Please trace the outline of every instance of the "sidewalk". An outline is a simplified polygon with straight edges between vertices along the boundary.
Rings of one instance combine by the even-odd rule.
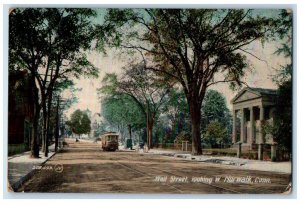
[[[40,158],[36,159],[32,158],[30,158],[30,151],[8,157],[8,187],[13,188],[11,189],[15,190],[21,186],[26,180],[30,178],[34,171],[33,167],[39,166],[43,164],[55,154],[54,149],[54,144],[50,146],[49,147],[49,152],[48,157],[45,157],[41,151],[40,152]]]
[[[176,151],[156,149],[151,149],[148,153],[152,154],[156,154],[176,158],[198,162],[213,163],[211,164],[226,165],[235,168],[235,169],[250,170],[268,171],[273,172],[286,173],[291,174],[292,166],[291,161],[279,162],[264,161],[256,160],[251,160],[234,157],[223,156],[219,156],[201,155],[193,156],[190,152],[182,151]],[[140,153],[144,153],[142,152],[140,151]]]

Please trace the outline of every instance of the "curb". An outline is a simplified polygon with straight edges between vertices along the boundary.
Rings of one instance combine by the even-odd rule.
[[[31,178],[34,174],[37,171],[34,169],[32,170],[28,173],[19,179],[18,181],[11,185],[12,184],[8,183],[9,185],[8,187],[12,189],[14,191],[12,192],[17,192],[17,191],[24,183],[25,182]],[[37,166],[42,166],[50,159],[59,152],[63,148],[61,148],[56,151],[58,152],[55,152],[44,161]]]
[[[277,162],[263,161],[245,159],[233,160],[222,159],[222,157],[211,157],[202,160],[196,159],[197,156],[186,154],[180,153],[182,154],[178,154],[171,152],[169,152],[157,153],[149,151],[150,152],[144,153],[147,154],[157,155],[175,158],[178,158],[182,160],[190,161],[199,163],[203,163],[212,164],[218,166],[225,166],[240,167],[237,169],[246,170],[250,170],[259,171],[270,172],[288,174],[292,174],[292,169],[291,171],[279,170],[265,170],[261,168],[251,168],[252,161],[256,162],[264,162],[271,163],[275,163]],[[186,158],[190,156],[190,160]],[[250,164],[250,168],[246,167],[249,166]],[[243,167],[245,167],[247,168],[243,168]]]

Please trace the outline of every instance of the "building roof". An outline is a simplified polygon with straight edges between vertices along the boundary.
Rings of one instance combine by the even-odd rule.
[[[250,89],[253,91],[258,93],[262,95],[272,95],[276,96],[277,94],[277,90],[275,89],[271,89],[257,88],[251,88],[253,87],[249,88]]]
[[[277,90],[275,89],[258,88],[256,88],[250,87],[246,87],[244,88],[239,92],[238,93],[231,101],[231,103],[232,103],[238,99],[242,94],[247,91],[251,92],[255,94],[259,97],[264,96],[268,96],[273,97],[277,95]]]

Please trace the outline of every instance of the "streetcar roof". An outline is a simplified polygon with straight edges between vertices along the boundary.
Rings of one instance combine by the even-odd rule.
[[[120,136],[118,134],[110,133],[104,133],[106,134],[102,134],[101,137],[112,136]]]

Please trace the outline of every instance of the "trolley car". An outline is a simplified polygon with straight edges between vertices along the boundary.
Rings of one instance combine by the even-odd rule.
[[[106,133],[101,136],[101,140],[102,146],[103,151],[116,151],[118,148],[118,137],[120,137],[116,134],[112,132],[108,132],[110,133]]]

